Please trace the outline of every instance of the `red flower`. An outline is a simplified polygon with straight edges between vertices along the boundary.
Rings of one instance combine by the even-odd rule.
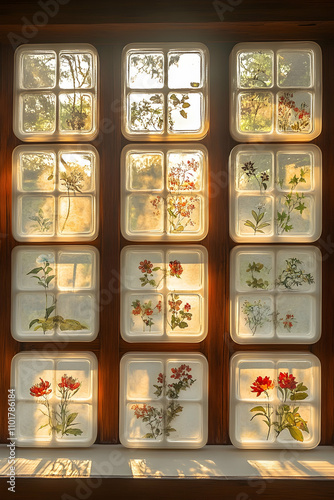
[[[182,301],[180,300],[174,301],[176,300],[169,300],[168,303],[170,307],[171,311],[178,311],[180,310],[180,306],[182,303]]]
[[[152,265],[151,261],[147,261],[145,258],[145,260],[140,262],[139,269],[143,273],[152,274],[153,263]]]
[[[137,305],[135,309],[132,310],[132,314],[135,315],[140,315],[141,313],[141,308],[140,304],[138,305]]]
[[[140,407],[137,403],[136,405],[132,405],[131,409],[134,410],[135,415],[137,419],[141,418],[145,418],[149,412],[150,412],[155,409],[151,406],[144,404]]]
[[[164,380],[164,375],[161,373],[159,373],[157,380],[157,382],[163,384]]]
[[[188,303],[186,303],[184,307],[184,310],[187,312],[189,312],[191,308],[191,305]]]
[[[79,388],[81,384],[81,383],[77,381],[77,379],[72,378],[74,377],[69,377],[65,374],[64,374],[61,379],[61,381],[58,385],[59,388],[67,388],[72,391],[73,391]]]
[[[160,300],[155,307],[156,307],[159,313],[161,313],[162,307],[162,303]]]
[[[172,368],[171,371],[172,373],[171,378],[173,378],[177,380],[181,378],[192,379],[192,375],[191,375],[188,373],[192,370],[191,369],[188,365],[183,364],[178,368]]]
[[[256,392],[257,394],[257,398],[262,392],[266,392],[270,389],[274,389],[274,384],[272,380],[267,376],[266,375],[263,379],[260,375],[255,381],[251,387],[251,392]]]
[[[45,381],[41,378],[40,377],[41,382],[34,385],[30,388],[30,395],[36,397],[41,397],[41,396],[50,394],[52,391],[50,382],[46,381]]]
[[[170,275],[173,276],[178,276],[178,277],[183,273],[183,269],[181,264],[180,261],[174,260],[175,261],[170,261],[169,265],[170,269]]]
[[[145,310],[145,315],[149,316],[153,314],[153,310],[149,308]]]
[[[297,386],[296,380],[294,376],[291,373],[290,375],[286,372],[280,372],[278,380],[279,386],[282,388],[280,389],[285,389],[294,390]]]

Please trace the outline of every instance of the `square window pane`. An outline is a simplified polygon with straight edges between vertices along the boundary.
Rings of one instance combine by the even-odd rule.
[[[22,87],[28,89],[54,88],[56,81],[56,54],[52,51],[42,53],[27,53],[22,56]]]
[[[168,54],[168,87],[172,89],[193,88],[197,88],[202,86],[202,59],[200,53],[192,52],[186,52],[170,51]]]
[[[207,173],[208,158],[206,149],[195,144],[190,147],[146,146],[136,145],[124,147],[121,160],[122,209],[121,216],[121,229],[125,238],[132,240],[188,240],[197,241],[204,238],[208,230]]]
[[[321,393],[320,374],[321,368],[319,359],[312,354],[306,353],[238,353],[233,356],[230,363],[230,425],[229,434],[233,445],[239,448],[254,449],[286,449],[287,444],[296,449],[311,449],[317,446],[320,440],[320,397]]]
[[[310,52],[296,51],[278,51],[278,85],[282,87],[310,87],[312,80],[312,56]]]
[[[161,44],[129,44],[123,49],[122,80],[123,94],[122,119],[122,133],[128,139],[149,140],[172,140],[201,139],[206,135],[209,124],[209,100],[208,93],[209,83],[208,50],[203,44],[177,43],[163,43]]]
[[[17,246],[13,252],[12,285],[12,336],[19,341],[55,341],[59,340],[74,341],[88,341],[95,339],[99,330],[98,297],[99,275],[99,254],[93,247],[82,246],[46,247]]]
[[[198,342],[204,339],[207,333],[207,253],[203,246],[195,246],[161,247],[157,249],[152,246],[129,246],[123,250],[121,258],[121,277],[122,285],[121,308],[121,336],[128,342]]]
[[[134,131],[140,131],[161,133],[164,129],[164,100],[162,94],[153,94],[131,93],[128,97],[128,110],[130,127]]]
[[[155,52],[149,52],[145,53],[137,52],[129,54],[128,61],[128,87],[135,89],[139,89],[162,88],[164,84],[164,58],[163,54]]]
[[[16,49],[14,59],[14,133],[22,141],[44,142],[48,141],[77,140],[81,141],[92,140],[98,135],[98,54],[95,48],[88,44],[56,44],[30,45],[22,45]],[[52,93],[46,90],[52,88]]]
[[[322,229],[321,204],[322,204],[321,183],[322,160],[320,150],[314,145],[284,145],[278,146],[260,145],[239,145],[233,149],[230,155],[230,234],[234,241],[241,242],[249,241],[256,242],[280,242],[284,241],[301,242],[311,242],[316,240],[320,237]]]
[[[93,444],[97,435],[97,393],[98,389],[97,374],[97,359],[93,353],[51,353],[47,355],[43,353],[22,352],[16,355],[12,361],[11,387],[16,390],[17,398],[17,410],[18,430],[16,438],[16,445],[24,447],[87,447]],[[86,388],[91,387],[88,395]]]
[[[230,322],[231,326],[231,336],[236,343],[243,344],[277,344],[286,343],[293,344],[306,343],[311,344],[319,340],[321,329],[321,254],[319,250],[310,246],[279,246],[242,247],[238,246],[231,253],[231,271],[230,288],[231,310]]]
[[[273,78],[274,54],[272,51],[260,50],[258,51],[243,51],[238,54],[238,83],[240,88],[258,88],[271,87],[273,83]]]
[[[13,195],[13,211],[12,226],[14,237],[19,241],[40,241],[49,237],[54,241],[65,241],[74,237],[77,241],[96,239],[98,232],[98,214],[99,158],[96,149],[91,146],[67,145],[58,146],[54,145],[47,147],[39,145],[19,146],[13,152],[13,175],[12,179]]]
[[[80,89],[91,88],[94,84],[93,75],[94,77],[93,68],[93,59],[92,54],[88,53],[60,52],[59,58],[60,64],[60,72],[59,87],[65,89]]]
[[[315,138],[320,134],[322,125],[322,59],[321,48],[314,42],[251,42],[237,44],[233,49],[230,56],[230,129],[232,137],[237,141],[262,142],[276,142],[293,141],[306,142]]]
[[[54,94],[49,94],[35,93],[33,94],[23,94],[22,99],[22,103],[23,131],[28,133],[32,132],[51,133],[55,131],[56,123],[55,124],[56,116],[56,98]]]
[[[132,448],[200,448],[207,442],[207,424],[208,368],[206,358],[200,354],[188,354],[172,356],[158,353],[139,353],[122,356],[120,371],[121,388],[120,413],[120,441],[124,446]],[[151,395],[151,398],[143,398],[144,394]],[[134,383],[137,378],[138,382]]]

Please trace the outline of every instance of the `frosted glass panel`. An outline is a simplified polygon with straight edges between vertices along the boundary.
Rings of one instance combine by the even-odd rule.
[[[99,330],[99,254],[95,248],[86,246],[62,246],[56,247],[16,246],[12,254],[12,314],[11,329],[13,337],[20,341],[90,341],[95,339]]]
[[[208,229],[208,198],[207,173],[208,163],[207,150],[202,146],[190,144],[186,147],[158,145],[154,146],[132,145],[127,146],[123,149],[121,161],[121,181],[122,189],[121,212],[121,228],[123,236],[127,239],[135,241],[164,240],[199,241],[206,236]]]
[[[205,445],[207,440],[208,398],[208,366],[206,358],[200,354],[176,353],[172,355],[161,353],[131,353],[122,357],[120,368],[120,440],[123,445],[130,448],[200,448]]]
[[[239,448],[258,449],[275,448],[312,449],[320,443],[321,373],[320,360],[312,354],[279,352],[253,353],[239,352],[232,357],[230,363],[230,423],[229,434],[233,445]]]
[[[231,336],[236,343],[243,344],[270,343],[274,344],[313,343],[319,340],[321,333],[321,252],[317,248],[310,246],[270,246],[240,246],[233,249],[231,253],[230,296],[230,309]]]
[[[93,240],[98,236],[98,225],[99,163],[98,151],[93,146],[81,145],[62,145],[34,146],[17,146],[13,153],[13,211],[12,228],[15,239],[19,241],[67,241],[71,239],[76,241]]]
[[[313,145],[238,145],[231,151],[229,163],[230,183],[230,235],[235,242],[313,242],[320,237],[322,229],[322,157],[320,149]]]
[[[11,368],[11,388],[15,390],[16,398],[16,445],[20,447],[88,447],[94,443],[97,433],[97,398],[98,384],[97,359],[93,353],[46,353],[42,351],[38,353],[22,352],[13,357]]]
[[[123,51],[123,60],[122,83],[123,88],[122,133],[129,140],[172,140],[201,139],[206,135],[209,124],[209,101],[208,97],[209,85],[208,50],[204,45],[197,43],[173,43],[147,44],[128,44]]]
[[[80,44],[60,44],[22,45],[15,51],[14,72],[14,133],[20,140],[41,142],[52,141],[87,141],[92,140],[98,135],[98,84],[97,80],[98,70],[98,53],[92,45]]]
[[[200,246],[157,247],[145,246],[129,246],[124,248],[121,255],[121,282],[122,286],[121,305],[121,334],[124,339],[129,342],[199,342],[207,336],[207,253],[205,248]]]
[[[252,43],[240,43],[235,46],[230,55],[230,131],[234,139],[240,142],[245,141],[261,142],[278,141],[309,141],[321,134],[322,122],[322,56],[320,46],[313,42],[256,42]]]

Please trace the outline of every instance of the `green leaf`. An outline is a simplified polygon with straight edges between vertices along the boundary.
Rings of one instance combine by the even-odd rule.
[[[258,222],[260,222],[263,218],[265,214],[264,212],[263,212],[259,214],[258,218]]]
[[[182,321],[183,322],[180,322],[178,326],[182,329],[188,327],[188,324],[186,322]]]
[[[264,416],[263,413],[256,413],[256,414],[252,416],[251,421],[257,416],[262,416],[263,417]]]
[[[40,321],[39,319],[35,319],[31,321],[29,325],[29,329],[30,328],[35,324],[40,322]]]
[[[84,433],[83,432],[81,429],[74,428],[76,429],[66,429],[65,432],[66,435],[71,434],[69,435],[79,436]]]
[[[255,221],[258,222],[258,215],[253,209],[251,212]]]
[[[167,210],[170,216],[174,218],[178,217],[172,212],[172,211],[169,207]]]
[[[298,401],[306,399],[308,396],[309,395],[305,392],[301,392],[299,393],[293,394],[290,396],[290,400],[294,401]]]
[[[40,281],[37,283],[37,284],[44,287],[45,288],[47,288],[47,286],[44,282]]]
[[[62,321],[61,321],[59,326],[61,331],[75,331],[87,329],[88,328],[79,322],[79,321],[71,319],[66,319]]]
[[[195,87],[195,88],[199,87],[199,83],[197,82],[192,82],[190,83],[191,87]]]
[[[292,413],[290,413],[290,412],[286,414],[286,419],[290,425],[294,425],[295,423],[295,419]]]
[[[49,266],[48,266],[45,271],[47,275],[50,271],[52,271],[52,268]]]
[[[68,416],[66,424],[67,426],[73,422],[78,415],[78,413],[72,413]]]
[[[55,275],[50,275],[52,276],[48,276],[45,281],[46,284],[48,285],[52,280],[53,279],[55,278]]]
[[[46,309],[46,319],[48,319],[52,312],[56,309],[56,305],[54,305],[50,306],[50,307]]]
[[[154,272],[158,271],[159,269],[160,271],[160,267],[155,267],[151,270]]]
[[[48,426],[50,424],[48,423],[43,425],[42,425],[37,429],[39,430]]]
[[[257,231],[258,230],[265,227],[270,226],[270,223],[267,223],[265,222],[261,224],[257,227]]]
[[[50,175],[49,176],[47,179],[49,181],[53,179],[54,177],[54,175],[52,174]]]
[[[302,441],[304,440],[302,432],[297,427],[293,426],[292,427],[288,427],[288,429],[292,438],[300,442],[304,442]]]
[[[171,94],[170,99],[174,100],[178,99],[177,98],[175,94]]]
[[[308,389],[303,383],[299,383],[296,388],[296,390],[295,388],[296,392],[305,391],[309,390]]]
[[[187,114],[183,109],[181,110],[180,111],[180,115],[184,118],[186,119],[187,118]]]
[[[183,103],[182,107],[185,108],[191,107],[190,106],[190,104],[185,102],[186,103]]]
[[[144,439],[150,439],[154,438],[153,434],[152,433],[148,433],[143,436],[141,437]]]
[[[258,411],[262,411],[260,412],[266,413],[264,408],[262,407],[264,406],[257,406],[253,408],[249,411],[251,412]]]
[[[40,272],[43,268],[44,267],[37,267],[39,268],[35,268],[31,270],[31,271],[27,273],[27,275],[32,274],[36,274]]]
[[[180,225],[176,227],[176,231],[180,232],[184,230],[184,226],[182,225]]]
[[[255,227],[254,223],[249,220],[246,220],[245,224],[244,222],[244,225],[252,228],[255,229]]]

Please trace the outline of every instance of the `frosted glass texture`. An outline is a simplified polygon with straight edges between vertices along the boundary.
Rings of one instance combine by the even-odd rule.
[[[18,241],[42,242],[47,241],[92,241],[98,236],[99,212],[99,156],[97,150],[91,145],[24,145],[16,147],[13,153],[12,202],[13,211],[12,226],[14,238]]]
[[[123,49],[122,66],[123,103],[122,112],[122,133],[128,140],[177,140],[202,139],[206,135],[209,125],[209,55],[208,50],[203,44],[195,43],[169,43],[153,44],[129,44]]]
[[[98,135],[98,54],[95,48],[88,44],[51,44],[31,45],[21,45],[15,52],[14,61],[14,133],[22,141],[36,141],[40,142],[59,141],[91,141]]]
[[[208,233],[208,157],[206,148],[195,144],[184,146],[150,145],[130,145],[125,147],[122,152],[121,163],[121,185],[122,189],[121,210],[121,230],[124,237],[131,241],[161,241],[165,240],[194,241],[201,241]]]
[[[126,247],[122,250],[121,259],[121,282],[122,286],[121,305],[121,336],[128,342],[200,342],[206,337],[208,326],[208,306],[207,302],[208,286],[208,258],[206,248],[194,245],[171,247],[160,247],[144,245]]]
[[[123,356],[120,366],[120,414],[119,418],[120,432],[120,441],[125,446],[131,448],[200,448],[206,444],[208,428],[208,366],[206,358],[200,354],[176,353],[171,354],[161,353],[130,353]]]
[[[238,145],[231,152],[229,161],[230,209],[230,237],[237,242],[267,242],[314,242],[320,237],[322,230],[322,156],[320,150],[316,145]]]
[[[322,255],[318,248],[311,246],[282,246],[269,245],[265,246],[238,246],[231,251],[230,284],[230,312],[231,336],[234,341],[240,344],[312,344],[319,340],[321,333],[321,269]]]
[[[12,253],[12,311],[11,326],[12,336],[19,341],[38,341],[43,342],[50,341],[91,341],[95,339],[99,330],[99,252],[92,246],[60,246],[56,247],[40,246],[16,246]]]
[[[320,46],[313,42],[256,42],[252,43],[240,43],[235,46],[230,55],[230,131],[234,139],[240,142],[245,141],[261,142],[270,141],[311,141],[321,133],[322,123],[322,55]]]
[[[321,421],[320,417],[321,409],[321,368],[319,359],[311,353],[296,353],[277,352],[255,353],[239,352],[232,357],[230,363],[230,420],[229,434],[233,445],[239,448],[256,449],[298,449],[303,450],[315,448],[320,443]]]
[[[16,446],[21,447],[34,447],[63,448],[86,447],[90,446],[95,442],[97,434],[97,403],[98,383],[97,360],[94,354],[89,352],[75,353],[48,353],[42,352],[21,352],[13,357],[11,367],[11,388],[15,389],[16,401]]]

